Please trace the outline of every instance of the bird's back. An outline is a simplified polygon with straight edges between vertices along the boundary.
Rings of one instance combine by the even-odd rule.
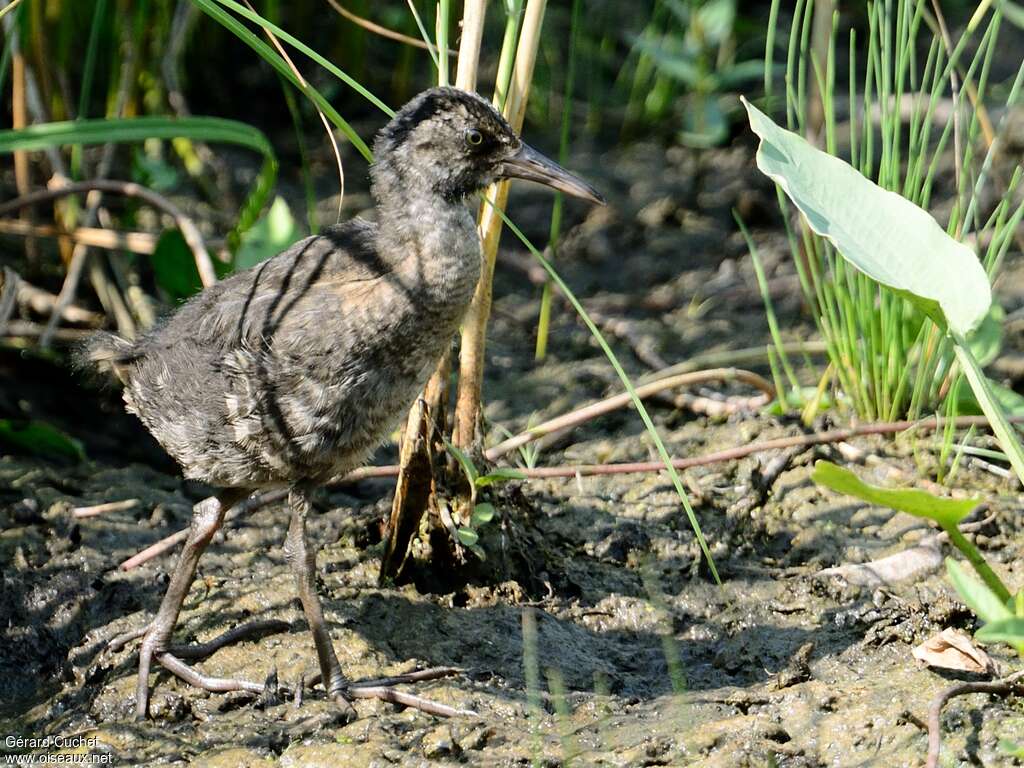
[[[275,257],[203,291],[134,345],[109,335],[99,336],[86,350],[92,360],[108,360],[125,383],[125,401],[190,477],[223,487],[257,487],[325,477],[358,466],[376,446],[423,383],[426,373],[449,342],[470,296],[475,277],[449,304],[435,300],[415,269],[402,268],[414,254],[387,259],[378,251],[375,225],[356,220],[302,241]]]

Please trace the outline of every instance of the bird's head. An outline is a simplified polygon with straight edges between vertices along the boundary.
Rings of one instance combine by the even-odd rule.
[[[374,181],[380,187],[392,188],[396,184],[408,189],[424,187],[450,201],[459,201],[501,179],[519,178],[537,182],[574,196],[599,203],[604,201],[595,189],[522,141],[508,123],[490,103],[475,94],[449,87],[426,90],[409,101],[378,134],[374,147],[375,154]]]

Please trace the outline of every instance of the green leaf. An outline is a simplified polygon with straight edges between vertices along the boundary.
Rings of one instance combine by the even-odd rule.
[[[24,451],[43,456],[65,458],[81,461],[87,458],[81,442],[69,436],[55,427],[45,422],[32,420],[0,419],[0,443]]]
[[[984,584],[968,574],[954,559],[946,557],[946,562],[948,575],[954,587],[962,599],[974,613],[986,623],[1014,619],[1013,612]]]
[[[467,547],[474,555],[482,561],[486,561],[486,554],[482,547],[478,545],[472,545]]]
[[[998,302],[993,301],[989,310],[980,324],[968,338],[968,344],[979,365],[983,367],[994,361],[998,356],[1002,348],[1003,340],[1003,326],[1005,318],[1005,312]]]
[[[457,539],[466,547],[472,547],[476,545],[479,539],[477,532],[470,528],[466,527],[461,527],[456,530]]]
[[[815,232],[831,241],[845,258],[871,278],[907,297],[937,324],[965,337],[983,321],[991,302],[991,289],[985,270],[972,249],[948,236],[928,213],[901,196],[877,186],[844,161],[819,150],[794,133],[784,130],[743,98],[752,129],[761,139],[757,154],[757,166],[786,192]]]
[[[478,477],[474,482],[477,487],[483,487],[511,480],[521,480],[526,479],[526,475],[520,471],[507,467],[497,467],[485,475]]]
[[[977,639],[986,642],[1003,642],[1013,646],[1024,645],[1024,618],[1014,617],[1007,619],[1003,619],[987,623],[974,634]]]
[[[255,220],[267,199],[276,179],[277,163],[271,144],[263,133],[251,125],[227,119],[199,116],[180,118],[146,116],[134,118],[110,118],[44,123],[21,129],[0,131],[0,154],[22,151],[34,151],[58,146],[137,142],[149,139],[167,139],[184,138],[198,141],[233,144],[260,153],[263,157],[263,166],[239,214],[238,223],[229,240],[244,232]]]
[[[988,384],[994,399],[1001,409],[1010,416],[1024,416],[1024,396],[1009,387],[990,380]],[[976,396],[969,387],[960,389],[958,400],[957,411],[959,415],[981,415],[983,412]]]
[[[954,499],[938,497],[919,489],[889,489],[865,483],[851,471],[826,461],[818,460],[811,477],[818,484],[880,506],[885,506],[917,516],[933,520],[943,528],[954,527],[982,501],[978,498]]]
[[[476,485],[479,476],[479,472],[470,458],[463,452],[447,440],[445,440],[445,445],[447,449],[457,460],[472,485]]]
[[[182,301],[199,292],[203,286],[195,262],[193,253],[178,229],[170,229],[161,234],[151,258],[151,262],[158,285],[175,301]]]
[[[287,203],[282,197],[278,196],[274,200],[269,209],[241,238],[234,260],[235,267],[238,271],[251,267],[283,251],[301,238],[301,233]]]
[[[484,502],[477,504],[474,508],[471,518],[471,524],[475,527],[489,522],[495,517],[495,509],[492,504]]]

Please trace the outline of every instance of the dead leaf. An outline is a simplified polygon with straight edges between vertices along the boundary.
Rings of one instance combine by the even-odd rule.
[[[959,630],[948,628],[928,639],[913,649],[913,656],[928,666],[981,674],[992,674],[995,669],[994,662],[984,651],[976,647],[968,636]]]

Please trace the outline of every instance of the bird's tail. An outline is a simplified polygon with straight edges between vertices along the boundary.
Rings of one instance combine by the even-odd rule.
[[[74,364],[79,369],[92,371],[111,370],[121,382],[127,384],[131,363],[137,356],[136,343],[112,333],[101,331],[90,335],[78,346],[74,353]]]

